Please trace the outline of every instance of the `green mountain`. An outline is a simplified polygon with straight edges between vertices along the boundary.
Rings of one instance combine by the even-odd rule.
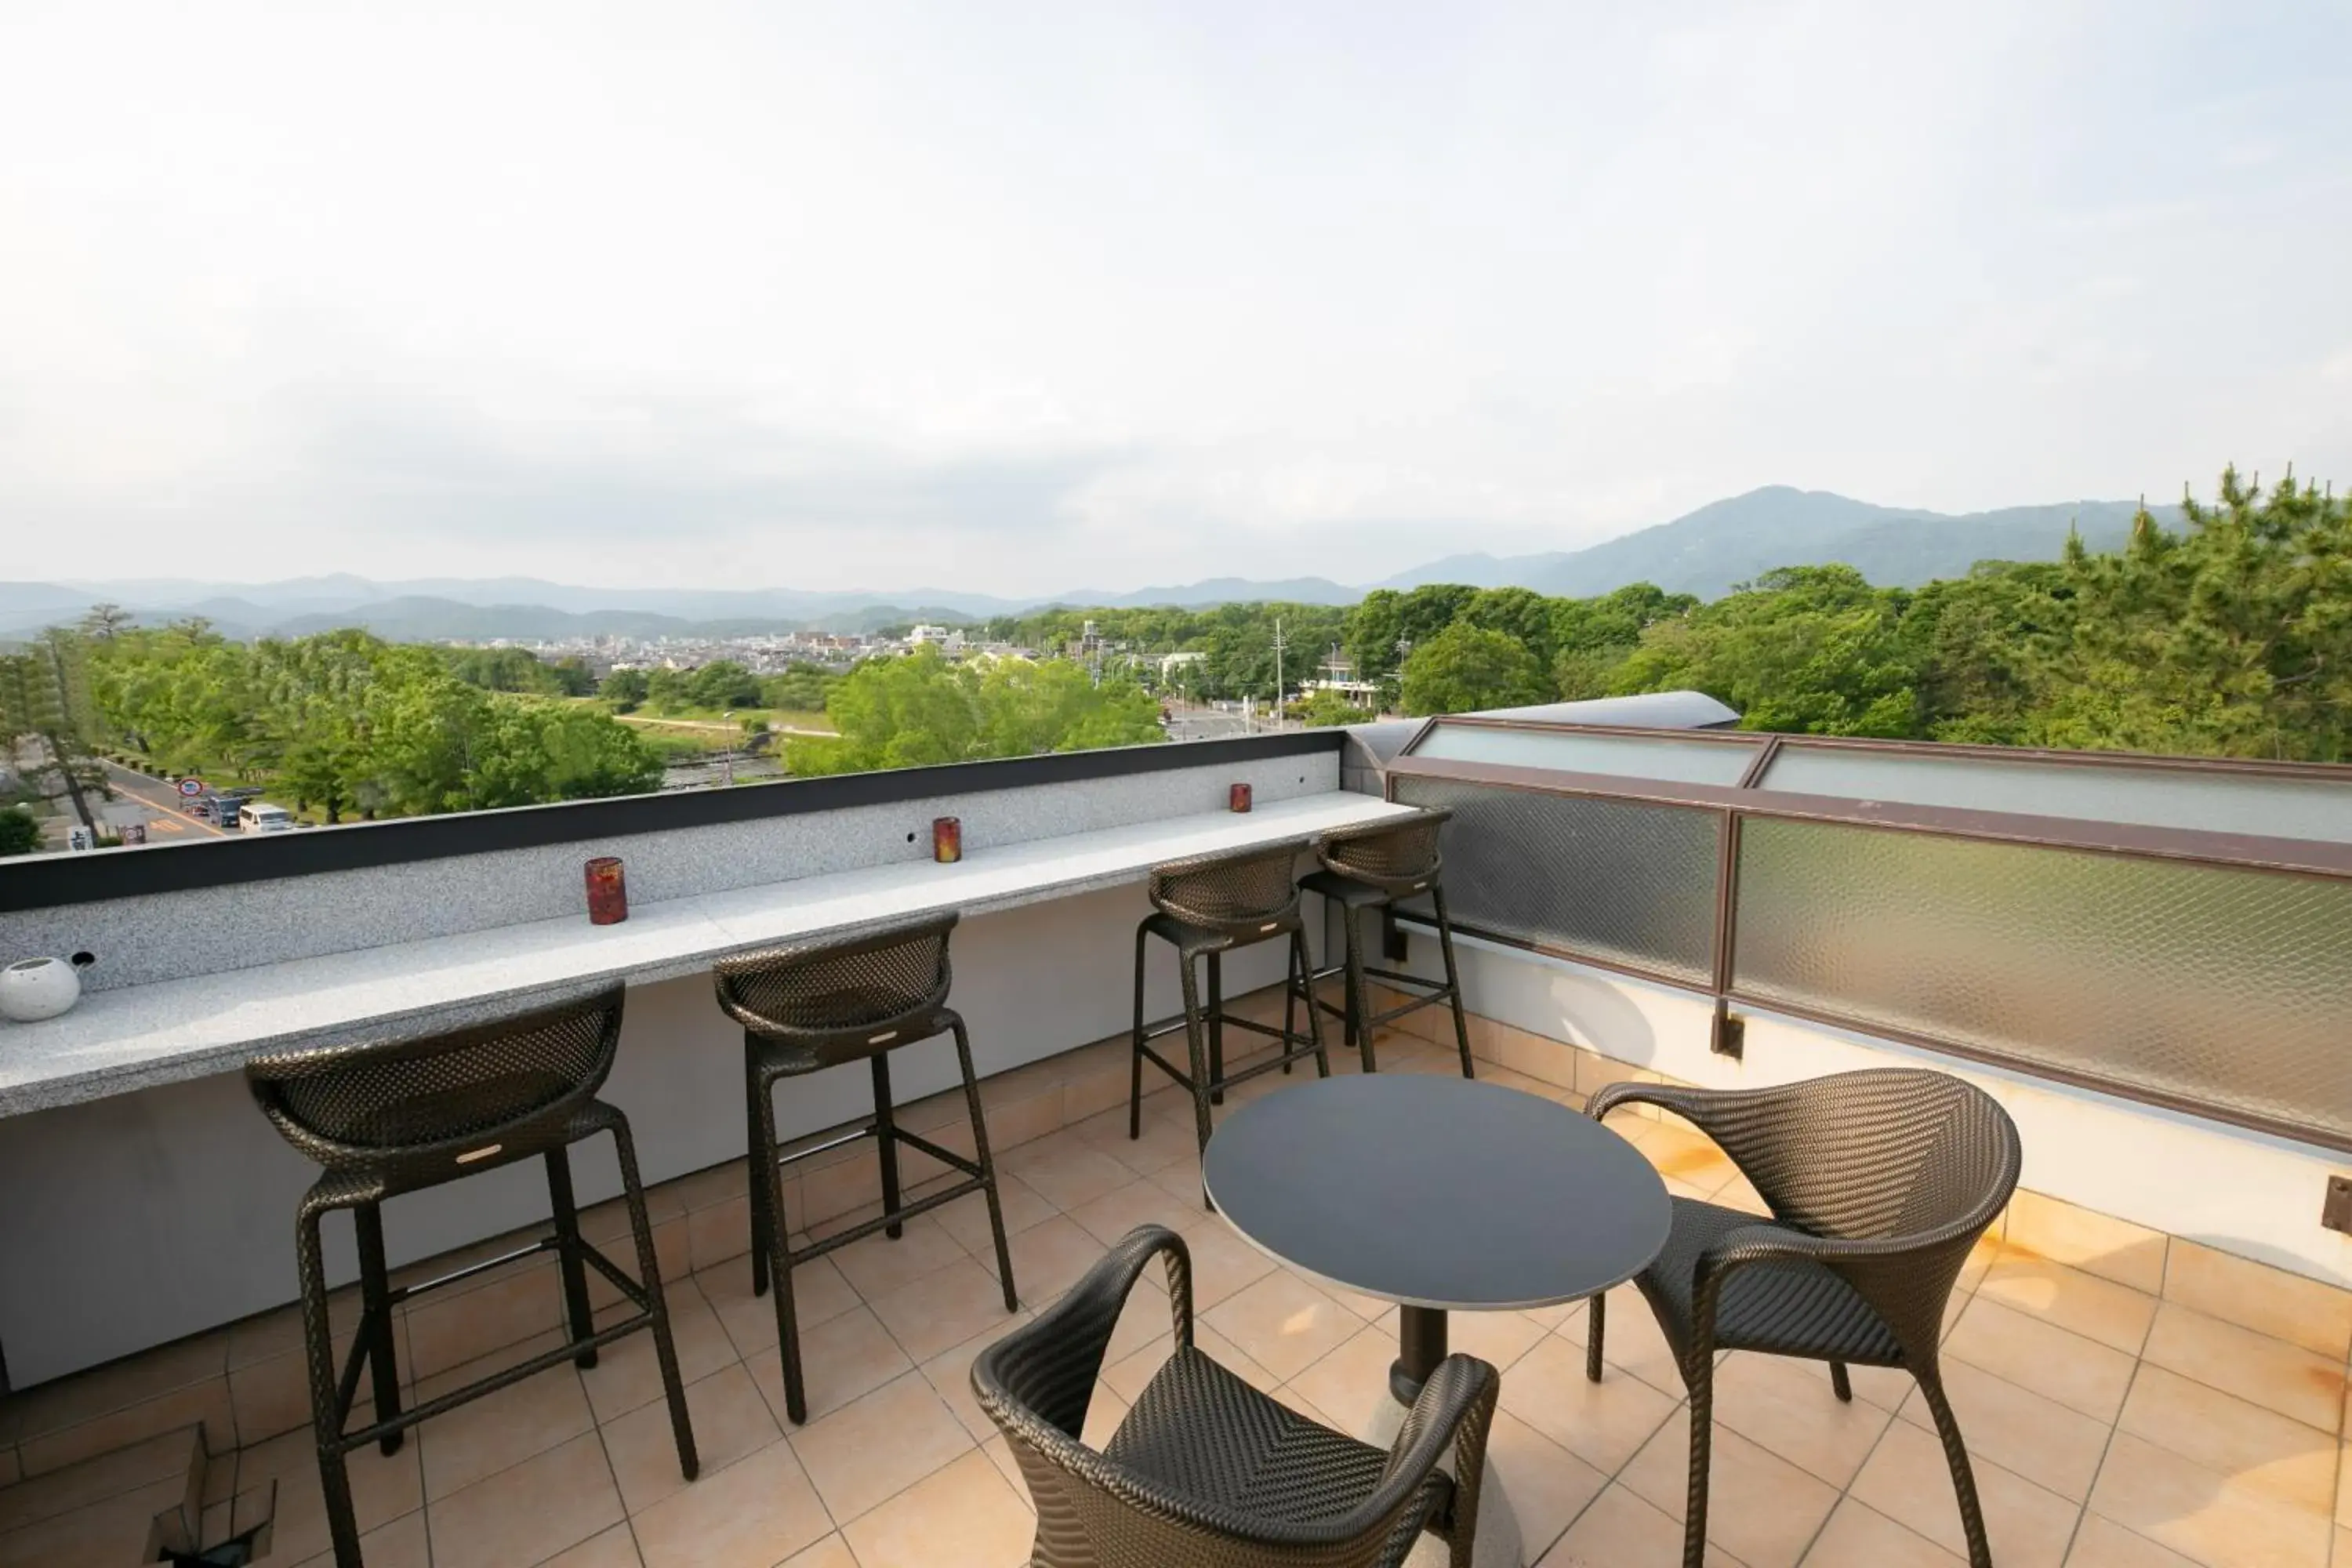
[[[1714,502],[1679,518],[1578,551],[1515,556],[1464,555],[1436,561],[1377,585],[1402,588],[1440,582],[1524,586],[1552,595],[1586,597],[1640,581],[1711,599],[1777,566],[1842,563],[1853,565],[1876,584],[1915,586],[1936,578],[1960,576],[1977,561],[2056,559],[2072,528],[2093,548],[2112,548],[2126,539],[2137,502],[2084,501],[1954,514],[1880,506],[1830,493],[1775,486]],[[2178,525],[2177,508],[2155,508],[2161,521]]]

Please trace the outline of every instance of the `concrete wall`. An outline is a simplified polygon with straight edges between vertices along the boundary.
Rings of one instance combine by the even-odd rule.
[[[233,1074],[9,1119],[0,1126],[0,1329],[12,1383],[23,1387],[287,1302],[295,1298],[294,1207],[317,1172],[268,1128]],[[1129,1026],[1135,925],[1149,910],[1139,887],[1045,902],[965,921],[953,937],[954,1006],[965,1016],[982,1076],[1044,1058]],[[631,989],[620,1055],[604,1096],[630,1116],[645,1180],[656,1183],[745,1152],[740,1032],[717,1010],[708,980],[698,976]],[[394,1200],[386,1208],[387,1243],[394,1267],[546,1217],[543,1170],[536,1160]],[[871,1081],[862,1063],[784,1085],[779,1094],[780,1130],[789,1138],[869,1115]],[[957,1079],[951,1042],[944,1037],[893,1054],[894,1097],[903,1101],[950,1087]],[[575,1150],[573,1163],[583,1205],[614,1195],[619,1182],[608,1139]],[[1271,944],[1233,955],[1225,965],[1230,995],[1280,980],[1284,955]],[[1154,1020],[1179,1006],[1174,963],[1164,944],[1153,943],[1147,1003]],[[355,1277],[347,1221],[329,1222],[330,1275],[337,1283]],[[1308,931],[1322,931],[1321,910],[1308,910]]]
[[[1759,1087],[1871,1066],[1927,1065],[1979,1083],[2007,1108],[2020,1127],[2024,1151],[2023,1188],[2341,1287],[2352,1286],[2352,1238],[2318,1224],[2327,1177],[2352,1172],[2352,1160],[2328,1151],[2143,1104],[1746,1007],[1745,1058],[1734,1061],[1708,1050],[1711,1003],[1702,996],[1467,938],[1457,938],[1467,1005],[1479,1015],[1546,1039],[1584,1047],[1631,1068],[1709,1087]],[[1410,941],[1415,972],[1434,971],[1435,943],[1418,931]]]
[[[0,913],[0,962],[90,952],[98,961],[83,973],[84,988],[95,991],[578,914],[583,906],[582,865],[593,855],[623,857],[633,906],[929,858],[930,824],[938,816],[959,816],[967,851],[1224,809],[1230,784],[1247,781],[1261,804],[1334,792],[1340,786],[1340,753],[1334,750],[930,797],[202,889]],[[160,847],[110,853],[175,854],[180,848]]]

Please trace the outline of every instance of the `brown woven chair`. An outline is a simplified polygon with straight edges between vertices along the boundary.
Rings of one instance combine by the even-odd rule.
[[[948,939],[959,917],[951,910],[844,937],[766,950],[722,961],[714,969],[719,1003],[744,1028],[750,1205],[754,1293],[766,1293],[772,1279],[788,1415],[796,1424],[808,1419],[791,1273],[793,1268],[880,1231],[898,1239],[906,1220],[978,1191],[985,1193],[1006,1310],[1017,1310],[1015,1285],[968,1034],[961,1017],[944,1005],[951,985]],[[782,1196],[782,1167],[866,1136],[877,1143],[883,1214],[798,1249],[789,1244]],[[953,1036],[974,1142],[974,1158],[966,1157],[895,1125],[887,1054],[941,1034]],[[788,1156],[781,1154],[774,1105],[776,1083],[862,1059],[870,1062],[875,1113],[862,1127]],[[902,1199],[898,1156],[903,1143],[970,1178],[911,1201]]]
[[[1636,1281],[1674,1350],[1693,1405],[1685,1563],[1700,1568],[1704,1559],[1715,1352],[1734,1348],[1829,1362],[1835,1397],[1851,1401],[1850,1363],[1902,1368],[1918,1383],[1948,1459],[1973,1568],[1990,1568],[1990,1559],[1969,1462],[1938,1374],[1938,1337],[1948,1294],[1974,1244],[2009,1201],[2021,1172],[2021,1142],[2011,1117],[1983,1091],[1948,1075],[1916,1069],[1868,1069],[1758,1090],[1720,1091],[1621,1081],[1593,1095],[1587,1110],[1595,1120],[1627,1103],[1654,1104],[1688,1121],[1718,1144],[1765,1199],[1770,1218],[1676,1196],[1665,1248]],[[1587,1376],[1601,1379],[1604,1301],[1596,1296],[1590,1305]]]
[[[1315,972],[1317,983],[1334,974],[1345,975],[1345,1006],[1336,1006],[1317,995],[1317,1006],[1344,1018],[1345,1043],[1357,1048],[1365,1072],[1378,1070],[1373,1035],[1381,1027],[1418,1010],[1443,1003],[1450,1005],[1464,1077],[1475,1078],[1452,933],[1442,886],[1441,829],[1453,815],[1449,809],[1434,808],[1332,832],[1315,846],[1323,868],[1300,879],[1302,888],[1323,895],[1339,912],[1344,933],[1344,962]],[[1368,913],[1383,916],[1401,900],[1424,895],[1431,900],[1444,973],[1443,983],[1365,963],[1362,924]],[[1376,978],[1406,995],[1406,1001],[1381,1012],[1371,1008],[1370,982]]]
[[[247,1063],[247,1084],[265,1114],[292,1146],[324,1168],[298,1209],[297,1248],[313,1419],[331,1536],[337,1568],[360,1568],[362,1552],[346,1467],[347,1455],[371,1442],[394,1454],[409,1427],[567,1361],[592,1367],[600,1347],[645,1328],[652,1330],[682,1474],[692,1480],[698,1467],[630,1130],[622,1112],[594,1097],[613,1065],[622,1018],[625,990],[617,985],[590,996],[451,1034],[265,1054]],[[569,1331],[567,1343],[403,1411],[391,1313],[403,1300],[544,1249],[555,1252]],[[536,1156],[544,1160],[553,1215],[552,1234],[533,1245],[424,1283],[390,1287],[380,1210],[384,1200]],[[602,1131],[614,1136],[637,1257],[638,1279],[631,1279],[580,1236],[567,1148]],[[332,1348],[320,1235],[322,1216],[337,1209],[352,1210],[357,1235],[362,1312],[351,1354],[339,1374]],[[585,1287],[588,1266],[601,1273],[636,1311],[598,1330]],[[372,1373],[373,1419],[360,1430],[347,1430],[362,1369]]]
[[[1212,1132],[1211,1105],[1222,1103],[1227,1089],[1312,1055],[1324,1077],[1330,1072],[1309,981],[1312,973],[1292,870],[1307,841],[1297,840],[1235,852],[1198,857],[1160,865],[1150,872],[1148,895],[1157,912],[1141,921],[1136,934],[1129,1138],[1139,1138],[1143,1066],[1147,1058],[1187,1090],[1193,1099],[1199,1147],[1204,1152]],[[1288,942],[1284,1023],[1280,1029],[1224,1012],[1222,956],[1236,948],[1274,941]],[[1144,1019],[1147,942],[1157,936],[1176,950],[1182,996],[1182,1016],[1148,1028]],[[1280,1044],[1276,1055],[1229,1076],[1224,1066],[1224,1031],[1229,1026],[1271,1037]],[[1150,1041],[1180,1030],[1187,1035],[1188,1069],[1180,1069],[1150,1047]],[[1299,1034],[1294,1020],[1299,1004],[1304,1001],[1307,1032]],[[1205,963],[1205,998],[1197,970]]]
[[[1500,1378],[1489,1363],[1458,1353],[1439,1363],[1386,1451],[1325,1428],[1263,1394],[1195,1349],[1188,1248],[1177,1233],[1149,1224],[1131,1232],[1045,1314],[980,1352],[971,1375],[977,1400],[1009,1439],[1038,1514],[1032,1568],[1385,1568],[1402,1563],[1424,1530],[1449,1540],[1454,1568],[1471,1564],[1485,1450]],[[1155,1256],[1164,1258],[1175,1348],[1099,1453],[1079,1438],[1108,1343],[1138,1278]]]

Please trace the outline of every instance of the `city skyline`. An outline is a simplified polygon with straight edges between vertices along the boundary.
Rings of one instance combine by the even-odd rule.
[[[1947,510],[2204,488],[2221,465],[2352,479],[2352,302],[2334,282],[2352,184],[2352,109],[2328,74],[2352,24],[2313,8],[2082,5],[1904,15],[1833,5],[1706,9],[1671,23],[1596,8],[1436,13],[1198,8],[1025,14],[508,11],[475,16],[16,12],[0,22],[0,510],[36,541],[12,578],[536,575],[599,586],[755,582],[827,591],[938,584],[1009,596],[1234,576],[1371,581],[1451,551],[1570,551],[1767,483]]]

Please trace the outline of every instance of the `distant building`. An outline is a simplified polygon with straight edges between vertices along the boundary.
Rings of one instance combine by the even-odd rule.
[[[1354,706],[1375,709],[1379,708],[1381,689],[1377,683],[1356,679],[1352,662],[1339,656],[1336,647],[1321,667],[1322,678],[1301,683],[1301,696],[1307,696],[1320,692],[1328,692]]]
[[[1205,660],[1205,651],[1191,650],[1172,653],[1163,656],[1160,661],[1160,671],[1163,680],[1172,679],[1177,672],[1190,666],[1200,664]]]
[[[928,644],[939,647],[943,653],[954,654],[962,652],[967,643],[961,629],[932,625],[918,625],[908,633],[907,642],[909,648]]]

